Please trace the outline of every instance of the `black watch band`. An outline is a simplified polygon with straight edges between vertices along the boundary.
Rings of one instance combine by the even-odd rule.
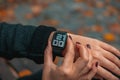
[[[63,57],[62,51],[64,50],[66,46],[67,38],[68,37],[66,32],[58,31],[56,31],[53,36],[52,43],[51,42],[52,45],[53,55]]]

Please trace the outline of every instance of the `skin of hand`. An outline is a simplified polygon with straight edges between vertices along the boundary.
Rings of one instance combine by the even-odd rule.
[[[90,50],[89,50],[85,47],[79,44],[76,44],[76,49],[78,54],[79,52],[80,57],[78,57],[74,62],[75,53],[75,49],[72,41],[69,37],[67,40],[67,45],[64,51],[65,53],[64,59],[62,64],[59,66],[55,65],[53,62],[52,56],[52,52],[51,41],[48,41],[48,46],[47,46],[45,51],[44,54],[44,60],[43,73],[42,80],[91,80],[94,75],[95,75],[97,71],[98,63],[96,60],[92,60],[91,62],[91,58],[92,56],[90,54]],[[90,66],[87,65],[89,64]]]
[[[97,59],[100,65],[99,65],[96,77],[97,77],[97,76],[105,79],[106,80],[119,80],[116,76],[111,73],[113,73],[119,76],[120,76],[120,61],[118,57],[120,57],[120,53],[119,50],[118,50],[110,45],[96,39],[86,37],[82,36],[69,33],[68,34],[69,36],[70,34],[73,40],[74,45],[77,41],[78,42],[83,45],[88,46],[90,49],[91,47],[92,52],[91,54],[94,59]]]

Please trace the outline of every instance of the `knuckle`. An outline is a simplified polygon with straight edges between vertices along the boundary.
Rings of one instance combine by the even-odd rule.
[[[67,78],[68,76],[69,78],[69,74],[68,71],[65,70],[61,68],[58,69],[58,70],[61,74],[63,76]]]
[[[98,53],[94,52],[95,54],[93,56],[95,59],[99,59],[101,55],[97,52]]]
[[[119,70],[120,72],[120,69],[116,66],[112,66],[114,67],[113,71],[117,72],[116,73],[120,73]]]
[[[111,70],[116,71],[117,67],[115,66],[111,66]]]
[[[64,70],[63,73],[65,77],[67,77],[71,75],[72,73],[68,70]]]
[[[85,58],[83,59],[84,63],[88,63],[89,61],[89,59],[87,58]]]
[[[97,69],[93,69],[92,71],[93,73],[97,73]]]
[[[83,62],[82,58],[78,58],[76,62],[81,63],[82,60]]]
[[[112,61],[113,60],[117,58],[115,56],[111,56]]]
[[[93,66],[89,64],[86,66],[89,71],[92,67]]]

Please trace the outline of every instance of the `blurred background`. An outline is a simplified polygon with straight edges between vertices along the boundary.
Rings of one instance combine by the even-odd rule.
[[[60,29],[77,34],[87,36],[101,40],[114,46],[119,49],[120,49],[120,0],[0,0],[0,22],[16,23],[20,23],[26,25],[46,25],[55,27],[58,29]],[[39,65],[35,63],[30,60],[26,59],[14,59],[11,61],[7,61],[3,59],[1,59],[0,62],[0,77],[4,78],[2,79],[5,80],[14,80],[19,77],[23,77],[24,76],[29,75],[36,72],[41,69],[41,65]]]

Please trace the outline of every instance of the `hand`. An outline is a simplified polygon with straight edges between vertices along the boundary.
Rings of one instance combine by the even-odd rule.
[[[120,60],[117,58],[120,57],[120,53],[119,50],[118,50],[115,48],[101,41],[94,39],[86,37],[85,37],[78,35],[71,34],[67,33],[70,35],[71,35],[73,40],[74,44],[77,42],[79,42],[83,45],[90,47],[93,52],[91,53],[94,59],[97,59],[100,64],[100,66],[98,68],[97,75],[105,79],[110,80],[119,80],[117,77],[112,74],[113,73],[119,76],[120,76]]]
[[[77,44],[76,49],[77,47],[77,51],[80,56],[76,61],[74,61],[75,51],[72,41],[71,42],[70,38],[68,38],[67,43],[67,44],[66,48],[64,52],[66,53],[62,64],[59,67],[57,66],[53,63],[52,54],[51,42],[48,42],[48,45],[46,49],[44,55],[45,53],[44,60],[43,75],[42,80],[91,80],[94,75],[96,74],[97,70],[98,62],[95,60],[93,60],[91,61],[92,56],[90,55],[88,54],[90,54],[90,50],[89,50],[85,47],[81,45]],[[89,67],[88,65],[89,62]]]

